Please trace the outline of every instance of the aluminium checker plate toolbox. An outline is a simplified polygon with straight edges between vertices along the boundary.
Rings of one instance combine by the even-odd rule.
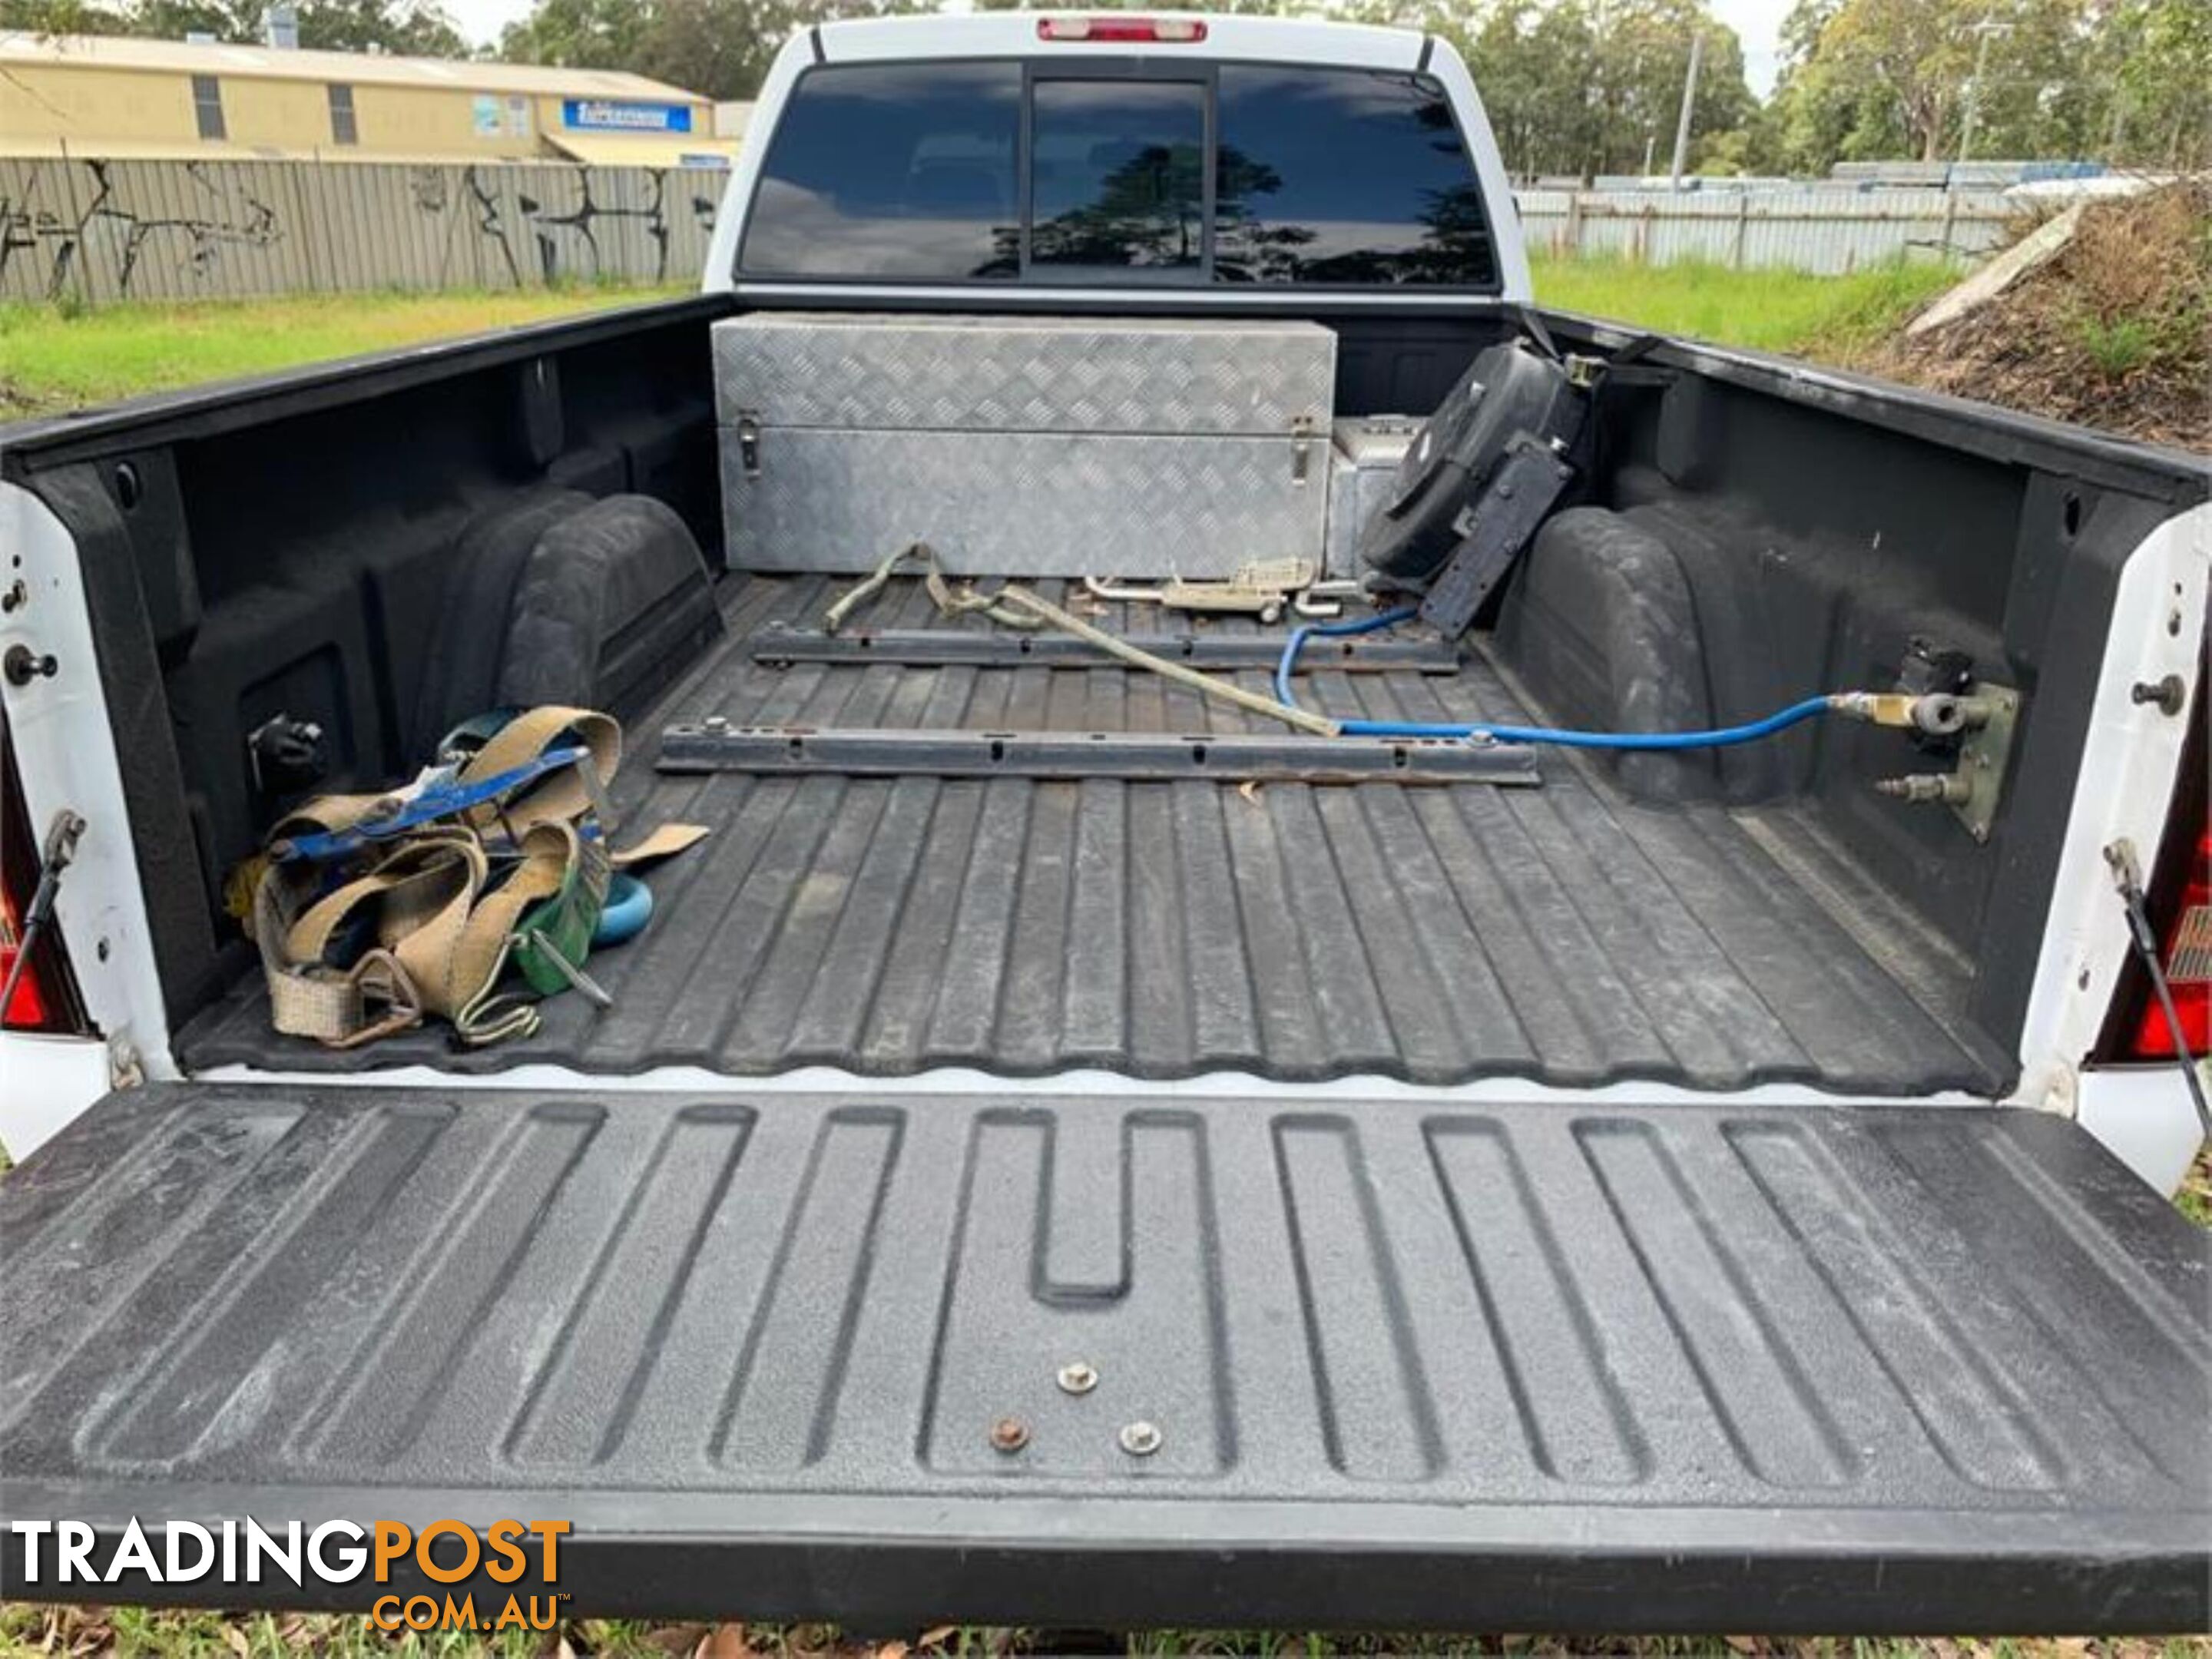
[[[785,313],[727,319],[712,330],[729,563],[737,568],[860,573],[913,540],[927,540],[952,572],[974,574],[1219,578],[1255,559],[1323,557],[1336,343],[1330,331],[1304,322],[920,317]]]

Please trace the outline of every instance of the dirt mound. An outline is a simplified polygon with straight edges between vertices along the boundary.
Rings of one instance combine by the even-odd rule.
[[[1950,324],[1876,347],[1862,366],[1876,374],[2152,441],[2212,453],[2212,179],[2175,184],[2133,198],[2088,203],[2074,236],[2061,251],[1996,296]]]

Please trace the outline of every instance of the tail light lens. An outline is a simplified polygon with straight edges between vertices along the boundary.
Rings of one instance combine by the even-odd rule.
[[[1186,44],[1206,40],[1208,28],[1205,21],[1188,18],[1158,18],[1124,15],[1103,15],[1041,18],[1036,27],[1039,40],[1055,42]]]
[[[26,970],[5,1010],[0,1010],[0,1029],[43,1030],[48,1026],[49,1002],[40,981],[37,963],[33,962]],[[0,986],[4,986],[15,969],[21,950],[20,910],[13,891],[0,887]]]
[[[2172,920],[2166,925],[2162,941],[2161,960],[2180,1020],[2182,1037],[2191,1054],[2202,1058],[2212,1046],[2212,828],[2200,830]],[[2172,1033],[2154,995],[2151,995],[2138,1017],[2129,1049],[2132,1059],[2173,1058],[2177,1054]]]
[[[22,917],[36,889],[40,853],[27,819],[22,793],[10,767],[3,727],[0,729],[0,988],[14,970],[21,946]],[[6,1007],[0,1010],[0,1030],[79,1033],[88,1029],[53,929],[50,927],[33,943],[31,960]]]

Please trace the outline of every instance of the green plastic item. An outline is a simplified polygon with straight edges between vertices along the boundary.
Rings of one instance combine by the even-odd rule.
[[[578,836],[578,854],[565,874],[558,891],[525,911],[516,927],[513,960],[532,990],[548,997],[570,988],[592,989],[582,971],[605,902],[612,870],[602,838]]]

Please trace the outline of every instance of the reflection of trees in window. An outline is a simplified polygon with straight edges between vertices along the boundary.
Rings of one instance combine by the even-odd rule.
[[[1142,146],[1104,176],[1095,200],[1034,224],[1030,252],[1034,264],[1140,267],[1197,264],[1203,230],[1203,152],[1194,144],[1153,144]]]
[[[1407,255],[1406,272],[1396,280],[1418,283],[1485,284],[1496,281],[1492,242],[1486,216],[1482,193],[1479,185],[1472,181],[1424,192],[1425,207],[1420,217],[1427,231],[1423,246]]]
[[[1409,242],[1415,223],[1420,228],[1419,240],[1407,247],[1353,249],[1315,258],[1305,252],[1320,234],[1305,225],[1267,222],[1258,198],[1279,191],[1283,181],[1276,170],[1224,146],[1217,174],[1215,271],[1218,280],[1255,283],[1482,285],[1495,280],[1491,240],[1479,184],[1473,181],[1420,191],[1424,207],[1405,229]],[[1448,148],[1462,154],[1455,129]]]
[[[1266,223],[1255,198],[1279,192],[1283,182],[1279,171],[1224,143],[1218,149],[1217,163],[1215,270],[1218,280],[1280,283],[1298,280],[1300,250],[1315,240],[1315,233],[1304,226]]]
[[[1447,102],[1442,97],[1425,97],[1414,108],[1416,124],[1437,136],[1429,142],[1428,148],[1465,164],[1465,150],[1455,120]]]

